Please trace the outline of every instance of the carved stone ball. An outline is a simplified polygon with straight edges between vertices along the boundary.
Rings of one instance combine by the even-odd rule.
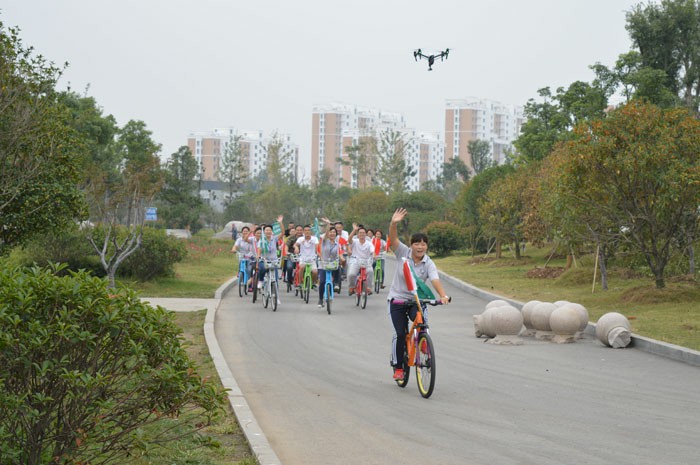
[[[510,305],[504,300],[497,299],[488,302],[485,307],[486,309],[498,307],[505,305]]]
[[[607,346],[615,348],[622,348],[627,346],[631,341],[631,326],[627,318],[622,314],[615,312],[609,312],[600,317],[596,325],[596,336],[600,342]]]
[[[497,336],[502,335],[515,336],[519,334],[523,325],[523,318],[521,312],[516,308],[511,305],[506,305],[494,308],[491,317],[491,325]]]
[[[550,320],[551,313],[558,307],[552,303],[546,302],[541,302],[535,306],[533,310],[530,318],[533,328],[539,331],[551,331]]]
[[[576,309],[569,305],[562,305],[553,310],[550,316],[550,325],[552,332],[556,335],[573,336],[577,332],[580,325],[580,314]]]
[[[531,318],[532,312],[537,304],[540,304],[541,302],[537,300],[533,300],[524,304],[521,311],[523,318],[523,323],[527,329],[533,329]]]
[[[589,314],[587,310],[583,305],[576,303],[570,303],[565,306],[573,308],[579,313],[580,319],[580,324],[578,330],[580,332],[584,331],[588,325],[589,319]]]
[[[558,307],[562,306],[571,302],[564,300],[560,300],[553,303]]]
[[[475,337],[480,338],[478,337],[484,336],[489,337],[493,337],[497,334],[494,331],[492,323],[492,316],[495,308],[487,308],[482,314],[473,316],[474,321],[474,325]]]

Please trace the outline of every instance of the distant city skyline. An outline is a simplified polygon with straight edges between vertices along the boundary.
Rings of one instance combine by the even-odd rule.
[[[299,145],[300,163],[310,177],[312,107],[325,102],[347,102],[403,114],[409,126],[428,132],[439,132],[444,125],[444,101],[472,96],[522,106],[543,87],[567,86],[577,80],[589,81],[594,77],[588,66],[598,62],[611,66],[620,54],[630,50],[631,42],[625,29],[625,12],[640,1],[618,0],[590,0],[586,2],[563,2],[556,0],[506,0],[499,2],[436,0],[429,5],[415,0],[398,3],[358,0],[351,5],[316,0],[249,2],[171,0],[166,2],[130,0],[96,2],[91,0],[4,0],[0,13],[4,26],[19,26],[23,42],[51,61],[70,64],[58,86],[82,93],[89,86],[88,93],[122,126],[132,119],[144,121],[162,147],[164,160],[184,144],[190,132],[225,126],[290,134]],[[413,50],[438,51],[450,47],[450,58],[428,71],[425,61],[414,61]]]

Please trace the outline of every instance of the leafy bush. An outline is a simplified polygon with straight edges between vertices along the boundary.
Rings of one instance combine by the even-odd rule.
[[[215,385],[202,379],[181,345],[181,330],[173,323],[172,314],[160,307],[154,308],[142,303],[133,291],[122,288],[109,295],[105,280],[80,272],[61,277],[56,275],[63,267],[56,266],[49,268],[8,268],[0,270],[0,424],[0,460],[3,464],[78,463],[107,463],[121,459],[137,450],[174,439],[171,430],[161,430],[156,438],[145,426],[190,411],[198,411],[204,424],[219,410],[225,399],[225,393]]]
[[[167,235],[163,229],[144,228],[141,246],[121,264],[118,270],[119,276],[136,278],[141,281],[146,281],[157,276],[174,276],[174,264],[183,260],[187,254],[185,243],[181,240]]]
[[[64,263],[68,267],[63,271],[71,270],[75,271],[82,270],[90,271],[94,276],[105,276],[106,272],[102,266],[98,257],[87,239],[86,232],[76,226],[57,233],[50,233],[27,243],[22,249],[13,250],[11,258],[13,263],[24,266],[37,265],[43,267],[51,263]]]
[[[463,229],[453,223],[445,221],[430,222],[426,227],[426,233],[429,239],[429,249],[431,253],[437,256],[443,256],[448,254],[463,247],[464,245]]]

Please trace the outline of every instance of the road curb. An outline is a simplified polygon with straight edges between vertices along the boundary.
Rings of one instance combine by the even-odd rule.
[[[208,310],[205,318],[204,333],[209,352],[224,387],[228,392],[228,399],[240,426],[244,433],[258,464],[263,465],[281,465],[281,462],[267,440],[237,383],[227,363],[217,340],[214,327],[216,313],[220,306],[221,300],[235,285],[238,279],[232,278],[217,289],[215,293],[216,304],[213,309]]]
[[[641,336],[633,333],[630,347],[649,353],[692,365],[700,366],[700,352],[687,348]],[[487,300],[494,300],[498,299],[506,301],[520,310],[524,303],[483,290],[475,287],[446,273],[439,271],[440,278],[466,292],[480,298]],[[589,334],[595,335],[596,324],[589,322],[585,332]]]

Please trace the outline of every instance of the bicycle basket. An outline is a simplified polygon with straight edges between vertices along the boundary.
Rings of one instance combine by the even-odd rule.
[[[355,262],[361,267],[359,268],[365,268],[372,267],[373,263],[373,258],[362,259],[355,257],[354,258]]]
[[[334,270],[338,269],[339,264],[338,260],[335,260],[331,261],[321,261],[320,267],[325,270]]]

